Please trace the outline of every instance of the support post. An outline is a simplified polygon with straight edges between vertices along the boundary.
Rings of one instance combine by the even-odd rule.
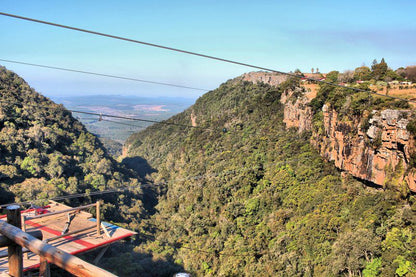
[[[13,242],[12,244],[8,246],[9,273],[9,275],[15,277],[19,277],[23,276],[23,261],[22,246],[19,245]],[[7,207],[7,223],[12,225],[20,229],[21,227],[21,216],[20,212],[21,210],[19,205],[11,205]]]
[[[22,231],[26,232],[26,225],[25,223],[26,219],[25,215],[22,215],[21,218],[21,227]],[[24,252],[24,257],[27,259],[29,259],[29,256],[27,251],[25,254]]]
[[[96,204],[96,215],[97,231],[97,236],[100,236],[101,234],[101,227],[100,210],[100,201],[97,201]]]
[[[50,277],[50,265],[45,257],[41,256],[40,257],[40,262],[39,273],[39,277]]]
[[[108,250],[109,246],[108,244],[107,246],[102,249],[101,250],[100,252],[94,260],[93,263],[94,265],[98,266],[98,264],[101,259],[107,250]]]

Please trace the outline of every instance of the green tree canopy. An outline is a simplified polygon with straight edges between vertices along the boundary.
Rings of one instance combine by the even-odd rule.
[[[384,80],[384,78],[387,72],[388,68],[388,66],[384,59],[383,57],[380,63],[375,62],[377,61],[375,59],[371,68],[372,72],[372,75],[375,80]]]

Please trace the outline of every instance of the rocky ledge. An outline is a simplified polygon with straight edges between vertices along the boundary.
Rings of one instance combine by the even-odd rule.
[[[287,127],[297,128],[300,132],[311,131],[311,143],[323,157],[329,161],[333,161],[338,168],[356,177],[382,187],[393,186],[402,187],[407,185],[411,191],[416,192],[416,170],[412,161],[415,157],[411,155],[416,152],[414,138],[406,128],[413,113],[409,110],[396,110],[388,109],[380,111],[375,110],[362,116],[352,119],[340,118],[339,114],[328,105],[323,105],[321,122],[313,128],[313,112],[308,103],[312,100],[298,91],[287,90],[282,94],[281,101],[284,105],[284,121]],[[286,77],[279,74],[260,72],[252,72],[242,76],[243,80],[254,82],[263,82],[275,86],[285,81]]]

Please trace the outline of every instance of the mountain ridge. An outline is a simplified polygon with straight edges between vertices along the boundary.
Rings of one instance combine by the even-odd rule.
[[[43,205],[47,199],[63,195],[132,186],[131,192],[125,192],[138,202],[131,207],[142,205],[140,188],[138,179],[127,169],[118,164],[107,152],[97,137],[93,135],[61,105],[56,104],[48,98],[38,93],[16,74],[0,66],[0,183],[4,192],[1,196],[1,203],[29,201],[36,205]],[[112,216],[117,221],[132,223],[137,221],[134,217],[140,218],[143,214],[143,209],[138,208],[136,212],[129,216],[127,210],[119,209],[125,204],[115,195],[108,195],[104,198],[109,202],[104,204],[105,216]]]
[[[149,173],[148,178],[158,185],[160,191],[157,211],[148,222],[154,241],[146,241],[135,250],[139,253],[151,252],[152,256],[172,260],[197,276],[250,276],[254,275],[285,276],[338,276],[342,275],[389,276],[411,273],[415,267],[415,255],[401,247],[414,245],[415,201],[413,195],[388,188],[384,190],[370,187],[348,175],[344,175],[333,165],[325,161],[310,143],[311,132],[298,132],[298,128],[288,128],[284,122],[285,114],[282,99],[289,90],[300,96],[303,92],[297,80],[288,79],[277,86],[269,86],[262,81],[253,83],[238,77],[223,84],[217,89],[202,96],[187,110],[171,118],[171,122],[186,124],[195,123],[199,128],[180,129],[170,126],[154,126],[129,138],[124,148],[129,157],[139,156],[146,159],[155,172]],[[285,98],[296,104],[297,97]],[[400,242],[396,246],[392,241]]]

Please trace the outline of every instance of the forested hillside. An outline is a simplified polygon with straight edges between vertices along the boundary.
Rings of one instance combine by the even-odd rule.
[[[121,245],[111,248],[102,265],[122,276],[169,276],[184,269],[198,276],[359,276],[410,276],[415,273],[416,252],[415,223],[416,200],[413,194],[397,190],[391,186],[380,188],[371,187],[345,174],[341,174],[332,164],[325,162],[309,143],[310,132],[299,134],[296,129],[286,129],[283,119],[283,107],[280,101],[282,93],[286,90],[302,93],[296,81],[290,80],[277,87],[244,82],[239,78],[227,82],[217,89],[204,95],[188,110],[171,118],[167,122],[195,126],[191,127],[157,124],[131,137],[127,142],[124,163],[135,168],[142,175],[153,181],[153,188],[142,192],[137,178],[132,178],[132,172],[115,162],[106,152],[97,138],[88,132],[68,111],[31,89],[20,77],[4,68],[0,68],[0,163],[1,203],[48,198],[59,195],[127,186],[131,188],[123,194],[106,195],[104,213],[105,219],[126,224],[140,232],[135,242],[136,247]],[[325,86],[311,106],[333,101],[334,97],[319,96],[326,90]],[[341,99],[344,94],[338,96],[336,103],[351,103]],[[154,208],[154,193],[158,193],[158,204]],[[317,126],[319,118],[315,117],[313,124]]]
[[[9,203],[15,201],[29,200],[36,204],[41,205],[45,201],[35,201],[39,199],[46,199],[61,195],[129,186],[135,189],[126,192],[127,196],[123,198],[117,194],[107,195],[104,213],[107,218],[115,221],[131,223],[137,222],[143,212],[140,187],[137,178],[132,178],[132,174],[114,161],[107,153],[98,139],[93,135],[62,106],[54,103],[34,90],[21,78],[4,67],[0,67],[0,182],[1,186],[0,203]]]
[[[415,273],[416,258],[415,247],[416,200],[412,194],[404,194],[389,188],[382,189],[369,186],[347,175],[343,175],[331,164],[325,162],[309,143],[310,133],[299,134],[295,129],[286,129],[283,120],[283,107],[279,99],[284,90],[296,88],[297,83],[290,80],[284,83],[277,89],[261,83],[254,84],[237,79],[229,81],[198,99],[194,106],[168,121],[188,125],[194,124],[197,128],[183,128],[178,126],[156,125],[130,137],[126,144],[129,159],[141,157],[147,160],[151,167],[149,171],[160,192],[157,211],[148,222],[148,234],[143,234],[143,243],[135,248],[136,256],[123,257],[123,262],[129,260],[138,266],[129,268],[123,273],[131,276],[143,272],[141,256],[150,252],[153,258],[181,266],[197,276],[409,276]],[[157,269],[146,273],[150,276],[168,276],[167,266],[164,271]]]

